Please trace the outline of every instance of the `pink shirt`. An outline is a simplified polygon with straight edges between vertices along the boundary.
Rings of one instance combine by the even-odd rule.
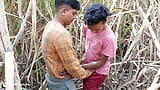
[[[96,72],[101,74],[108,75],[110,67],[110,58],[114,57],[116,54],[116,39],[114,34],[112,30],[108,27],[104,30],[102,32],[96,33],[92,33],[88,27],[86,26],[84,26],[83,29],[83,35],[86,39],[85,48],[85,52],[86,56],[85,59],[85,63],[89,63],[93,61],[99,60],[101,55],[103,54],[104,55],[109,57],[109,60],[106,61],[105,65],[101,67],[96,69]]]

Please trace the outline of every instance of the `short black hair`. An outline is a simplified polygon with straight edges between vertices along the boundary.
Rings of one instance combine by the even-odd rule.
[[[111,13],[107,7],[102,4],[97,3],[99,4],[94,4],[88,7],[86,10],[84,17],[85,24],[89,25],[93,25],[97,24],[101,21],[106,21],[106,18],[111,15]]]
[[[80,10],[80,5],[79,1],[75,0],[55,0],[55,2],[56,12],[58,10],[60,6],[64,5],[68,5],[69,6],[73,9]]]

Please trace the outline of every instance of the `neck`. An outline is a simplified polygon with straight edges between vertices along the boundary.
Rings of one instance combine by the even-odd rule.
[[[104,24],[103,30],[105,30],[107,26],[107,24]]]
[[[54,20],[58,21],[61,25],[65,27],[66,26],[65,23],[64,23],[62,18],[61,15],[57,15],[57,13],[54,18]]]

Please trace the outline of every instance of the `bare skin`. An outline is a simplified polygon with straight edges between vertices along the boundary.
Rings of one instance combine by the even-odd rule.
[[[82,64],[81,66],[86,69],[95,69],[100,67],[104,65],[108,59],[108,56],[102,55],[101,55],[100,59],[98,61],[94,61],[86,64]]]
[[[101,55],[99,60],[98,61],[94,61],[86,64],[82,64],[81,66],[86,69],[95,69],[100,67],[104,65],[109,58],[107,57],[109,56]],[[106,26],[106,21],[100,21],[100,22],[94,25],[88,26],[88,27],[91,31],[93,33],[98,33],[104,30]]]
[[[94,71],[94,69],[98,68],[104,65],[108,59],[108,56],[102,55],[101,55],[100,59],[98,61],[94,61],[86,64],[81,64],[82,67],[86,69],[90,69],[90,70]],[[67,71],[66,72],[62,72],[58,75],[62,75],[62,76],[66,74],[68,74]]]

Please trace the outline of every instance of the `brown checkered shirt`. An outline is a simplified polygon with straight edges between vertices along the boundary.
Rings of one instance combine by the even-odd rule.
[[[49,22],[48,23],[45,28],[42,37],[42,43],[41,47],[42,49],[42,53],[47,69],[48,72],[52,77],[57,78],[69,78],[73,77],[81,79],[88,77],[91,73],[89,70],[85,70],[85,69],[81,67],[75,51],[73,48],[72,38],[70,34],[58,21],[54,20]],[[62,75],[60,75],[60,72],[63,72],[66,71],[68,72],[68,74]]]

